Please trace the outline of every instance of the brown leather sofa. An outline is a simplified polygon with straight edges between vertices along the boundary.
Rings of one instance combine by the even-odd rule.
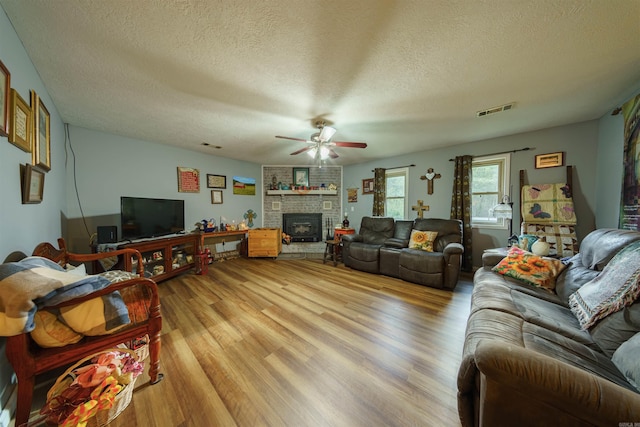
[[[346,266],[359,270],[398,278],[411,282],[437,288],[454,289],[458,280],[463,252],[462,239],[462,223],[458,220],[426,218],[413,220],[396,220],[386,217],[363,217],[358,234],[343,235],[343,259]],[[434,245],[434,253],[408,248],[411,234],[413,229],[423,231],[434,231],[438,232]]]
[[[640,232],[612,229],[598,229],[583,238],[579,253],[570,259],[569,265],[556,279],[555,293],[497,274],[491,270],[505,255],[487,253],[483,257],[483,266],[475,273],[470,315],[467,324],[462,360],[458,375],[458,406],[462,426],[606,426],[635,425],[640,422],[640,392],[619,368],[620,360],[638,361],[635,346],[640,335],[640,303],[635,303],[609,315],[587,330],[583,330],[568,304],[569,296],[588,282],[600,275],[607,264],[621,249],[640,239]]]

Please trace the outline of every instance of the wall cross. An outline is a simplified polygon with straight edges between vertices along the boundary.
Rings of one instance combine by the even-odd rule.
[[[418,199],[417,204],[418,205],[412,206],[412,210],[417,212],[418,218],[423,218],[423,216],[424,212],[429,211],[429,206],[423,204],[423,200],[419,200]]]
[[[433,194],[433,185],[434,179],[438,179],[441,178],[441,174],[437,173],[435,173],[433,168],[429,168],[426,174],[421,176],[420,177],[421,180],[427,180],[428,182],[428,194]]]

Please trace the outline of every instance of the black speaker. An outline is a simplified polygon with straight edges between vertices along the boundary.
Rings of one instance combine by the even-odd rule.
[[[97,226],[97,241],[100,245],[100,243],[113,243],[117,242],[117,226]]]

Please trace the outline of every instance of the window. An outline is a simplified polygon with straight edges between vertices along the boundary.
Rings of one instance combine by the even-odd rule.
[[[474,227],[497,228],[507,228],[507,222],[503,219],[498,219],[493,217],[492,210],[494,206],[502,201],[504,195],[510,195],[508,191],[509,187],[510,154],[493,156],[479,157],[473,159],[472,170],[472,183],[471,187],[472,197],[472,224]]]
[[[386,198],[385,215],[398,220],[402,220],[407,218],[407,181],[408,169],[406,168],[386,170]]]

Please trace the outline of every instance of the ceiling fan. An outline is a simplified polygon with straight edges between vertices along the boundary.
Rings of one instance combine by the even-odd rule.
[[[311,135],[309,140],[298,138],[282,136],[274,136],[278,138],[305,142],[309,145],[290,154],[295,155],[306,152],[314,159],[323,160],[330,158],[334,159],[339,157],[332,147],[366,148],[368,144],[360,142],[330,141],[336,132],[335,128],[326,125],[324,121],[317,121],[316,126],[320,131]]]

